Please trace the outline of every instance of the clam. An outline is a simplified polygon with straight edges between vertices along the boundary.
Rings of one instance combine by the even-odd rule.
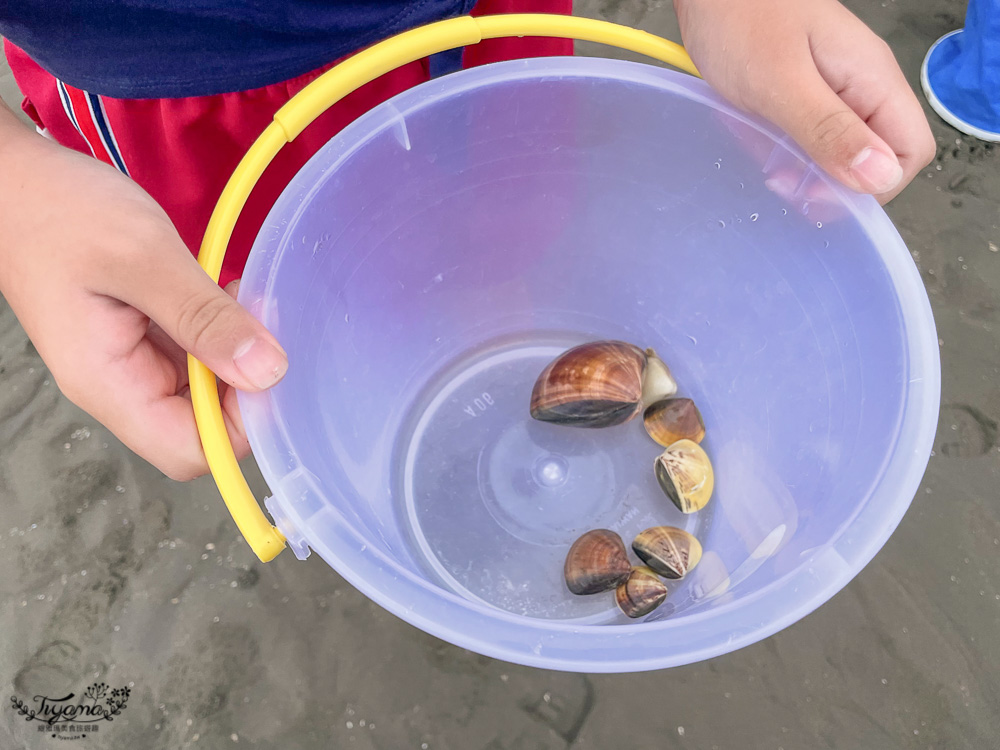
[[[663,362],[652,348],[647,348],[645,352],[646,358],[646,368],[643,376],[642,393],[642,402],[647,407],[657,402],[673,396],[677,391],[677,385],[668,366]]]
[[[531,396],[530,415],[537,420],[581,427],[605,427],[623,423],[633,418],[641,408],[643,374],[647,356],[637,347],[621,341],[599,341],[581,345],[567,351],[550,363],[537,379]]]
[[[692,513],[701,509],[709,502],[714,486],[714,474],[712,466],[706,453],[698,444],[689,439],[683,439],[670,445],[656,460],[654,465],[656,477],[662,490],[683,513]]]
[[[565,562],[564,573],[567,586],[572,593],[580,595],[594,594],[613,589],[626,580],[629,576],[631,569],[624,543],[618,534],[606,529],[596,529],[586,533],[574,542],[569,551]]]
[[[683,529],[667,526],[658,526],[647,529],[639,534],[632,543],[633,550],[653,571],[669,579],[680,579],[697,565],[702,556],[702,546],[695,537]]]
[[[659,401],[646,408],[643,418],[646,431],[654,441],[665,447],[685,439],[700,443],[705,435],[704,423],[698,408],[690,398],[672,398]]]
[[[667,594],[667,587],[659,578],[654,570],[645,566],[634,566],[626,581],[618,586],[616,590],[616,602],[623,613],[631,618],[638,618],[650,613],[663,602]]]

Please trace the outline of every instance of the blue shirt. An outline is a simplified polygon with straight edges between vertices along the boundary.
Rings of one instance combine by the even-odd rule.
[[[0,0],[0,34],[21,48],[50,73],[73,86],[97,94],[120,98],[161,98],[208,95],[257,88],[297,76],[408,28],[469,12],[476,0],[363,0],[351,2],[344,0]]]

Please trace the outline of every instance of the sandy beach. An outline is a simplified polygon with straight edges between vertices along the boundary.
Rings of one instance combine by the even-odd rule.
[[[252,747],[303,750],[545,750],[631,748],[702,750],[989,750],[1000,736],[1000,445],[1000,149],[962,136],[931,113],[938,157],[887,209],[919,266],[937,318],[943,369],[942,411],[934,458],[909,512],[881,553],[845,590],[798,624],[752,647],[693,666],[637,675],[586,676],[516,667],[450,646],[395,618],[353,589],[315,555],[303,563],[288,552],[262,565],[240,537],[210,477],[182,485],[166,479],[64,398],[10,310],[0,299],[0,694],[0,748],[99,747],[107,750]],[[955,0],[852,0],[846,3],[889,42],[915,88],[923,55],[933,40],[961,25],[966,3]],[[13,710],[9,697],[72,691],[96,682],[130,690],[126,709],[90,737],[61,744]],[[577,3],[578,14],[625,23],[680,40],[669,1],[587,0]],[[4,69],[0,91],[12,105],[17,97]],[[581,44],[580,54],[607,54],[607,50]],[[267,494],[259,475],[253,475],[258,498]]]

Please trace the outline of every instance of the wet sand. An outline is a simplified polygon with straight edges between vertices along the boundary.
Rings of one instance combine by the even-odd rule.
[[[392,617],[350,587],[319,559],[300,562],[287,552],[268,565],[258,563],[234,527],[210,479],[174,484],[120,446],[102,427],[64,400],[8,308],[0,306],[0,687],[0,748],[43,748],[58,742],[12,711],[8,696],[76,690],[95,681],[132,686],[127,708],[95,736],[59,746],[160,749],[233,747],[470,750],[604,750],[608,748],[926,750],[984,750],[997,747],[1000,730],[1000,518],[997,422],[1000,417],[1000,252],[1000,150],[965,139],[932,115],[939,157],[888,210],[920,266],[937,317],[944,371],[943,409],[935,456],[912,508],[882,552],[847,588],[805,620],[755,646],[699,665],[640,675],[586,677],[517,667],[454,648]],[[849,5],[890,42],[914,85],[925,49],[940,35],[961,25],[964,2],[903,0],[875,3],[852,0]],[[669,2],[578,2],[579,13],[618,20],[678,39]]]

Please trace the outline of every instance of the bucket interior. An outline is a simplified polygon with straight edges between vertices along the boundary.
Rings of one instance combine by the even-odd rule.
[[[628,544],[641,529],[660,524],[684,527],[700,538],[706,554],[694,573],[669,585],[668,599],[644,622],[679,621],[749,597],[810,563],[872,502],[899,441],[909,381],[907,337],[897,290],[877,247],[893,230],[874,227],[774,135],[735,113],[694,80],[642,64],[575,59],[509,63],[424,85],[369,113],[323,149],[291,183],[254,246],[239,297],[273,331],[290,356],[287,376],[267,394],[241,394],[241,408],[255,454],[273,491],[311,547],[334,562],[336,528],[345,528],[389,569],[430,582],[413,600],[446,593],[523,618],[577,625],[626,625],[612,594],[573,597],[562,582],[567,546],[589,528],[614,528]],[[704,416],[717,485],[712,501],[701,512],[683,516],[659,490],[652,470],[658,449],[637,421],[599,431],[536,423],[527,414],[534,378],[555,355],[572,345],[606,337],[656,349]],[[364,589],[363,572],[347,574]]]

